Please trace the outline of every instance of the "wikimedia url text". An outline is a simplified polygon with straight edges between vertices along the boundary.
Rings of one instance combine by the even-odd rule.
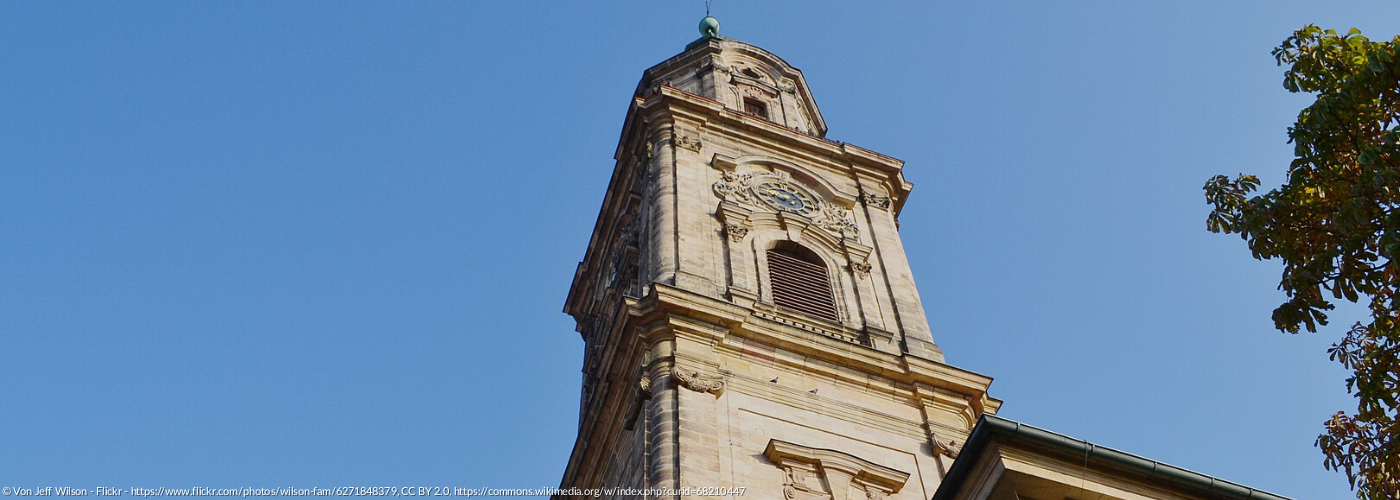
[[[112,487],[80,488],[47,486],[31,488],[0,486],[0,496],[37,497],[99,496],[104,497],[237,497],[241,498],[260,497],[511,497],[530,496],[551,497],[556,495],[568,497],[643,497],[700,496],[723,497],[744,495],[746,487],[686,487],[678,489],[662,488],[559,488],[555,487],[520,489],[502,488],[422,487],[341,487],[323,488],[315,487],[301,488],[291,487],[269,488],[217,488],[201,487],[179,488],[122,488]]]

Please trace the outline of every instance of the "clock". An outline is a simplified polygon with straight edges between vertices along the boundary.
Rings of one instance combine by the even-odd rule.
[[[759,199],[777,210],[794,213],[805,216],[812,214],[817,210],[817,203],[814,197],[804,189],[784,183],[776,182],[766,182],[755,187],[755,191]]]

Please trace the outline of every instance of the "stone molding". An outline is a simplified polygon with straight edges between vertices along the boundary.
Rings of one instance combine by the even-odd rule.
[[[637,320],[649,325],[649,331],[687,333],[703,343],[718,342],[728,337],[752,340],[772,345],[794,346],[800,355],[875,375],[892,383],[886,393],[915,398],[923,407],[957,408],[954,414],[970,416],[971,420],[960,417],[958,428],[969,428],[982,413],[996,413],[1002,402],[987,395],[990,377],[925,358],[889,353],[872,349],[850,349],[850,342],[824,335],[814,336],[804,334],[808,329],[775,321],[753,321],[761,311],[663,284],[654,284],[649,295],[638,302]],[[675,312],[694,317],[710,317],[712,323],[724,328],[683,329]],[[807,365],[818,376],[843,377],[843,371],[824,370],[822,363]],[[869,384],[872,390],[886,385]],[[850,381],[866,384],[868,379]],[[654,341],[649,334],[642,337]]]
[[[692,151],[698,152],[703,146],[702,140],[685,135],[677,134],[675,142],[678,147]]]
[[[904,472],[835,450],[812,448],[771,438],[764,452],[765,458],[785,471],[784,497],[789,500],[812,498],[829,498],[833,500],[850,500],[847,493],[857,487],[864,492],[868,500],[880,500],[901,490],[911,476]],[[808,482],[807,478],[821,474],[825,481]]]
[[[740,391],[744,394],[763,398],[783,406],[795,409],[808,409],[816,402],[826,407],[837,409],[830,416],[844,422],[913,440],[926,440],[928,435],[924,425],[920,422],[903,418],[841,400],[773,383],[767,380],[760,380],[731,373],[729,376],[734,390]],[[745,412],[769,418],[780,419],[780,415],[745,408]],[[902,403],[900,399],[889,397],[888,401]]]

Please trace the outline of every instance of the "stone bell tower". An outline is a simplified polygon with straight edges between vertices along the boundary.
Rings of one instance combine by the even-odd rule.
[[[562,488],[661,488],[697,498],[701,488],[739,488],[750,498],[924,500],[930,498],[980,415],[996,413],[1001,402],[986,395],[991,378],[947,365],[932,336],[898,232],[898,214],[912,187],[903,177],[901,160],[825,137],[826,125],[801,72],[767,50],[718,35],[718,22],[708,16],[701,24],[702,36],[679,54],[643,72],[623,126],[615,166],[593,234],[573,281],[564,310],[575,318],[586,345],[578,437],[561,484]]]

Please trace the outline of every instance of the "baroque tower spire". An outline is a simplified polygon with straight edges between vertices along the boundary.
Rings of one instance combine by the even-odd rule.
[[[904,179],[902,161],[861,147],[826,139],[826,126],[802,72],[765,49],[719,35],[719,22],[708,16],[700,23],[701,36],[677,55],[646,70],[632,98],[615,155],[616,163],[592,237],[576,272],[564,310],[575,318],[586,346],[578,438],[561,486],[663,488],[679,496],[683,487],[743,487],[796,498],[928,498],[980,415],[995,413],[1001,402],[986,395],[990,378],[950,366],[933,339],[898,232],[898,215],[913,186]]]

